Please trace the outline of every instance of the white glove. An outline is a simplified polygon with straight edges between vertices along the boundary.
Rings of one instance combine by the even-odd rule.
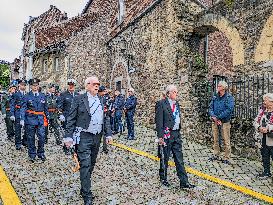
[[[3,118],[6,118],[6,114],[2,114]]]
[[[15,121],[15,117],[13,116],[11,116],[10,119],[11,121]]]
[[[20,120],[20,125],[23,126],[25,125],[24,120]]]
[[[107,144],[111,144],[113,141],[113,140],[112,136],[107,136],[106,138],[106,142]]]
[[[62,123],[63,121],[64,123],[65,119],[64,115],[60,115],[59,118]]]
[[[73,145],[73,139],[69,137],[65,137],[67,138],[63,138],[63,144],[68,148],[72,147]]]

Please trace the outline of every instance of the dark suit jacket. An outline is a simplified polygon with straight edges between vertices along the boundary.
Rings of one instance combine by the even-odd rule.
[[[67,118],[68,115],[74,98],[79,95],[77,92],[74,92],[74,97],[70,94],[71,93],[67,90],[62,93],[61,94],[57,102],[58,104],[58,108],[65,117]]]
[[[167,98],[166,99],[158,101],[156,105],[156,113],[155,117],[156,129],[158,138],[163,138],[164,134],[164,131],[166,128],[167,127],[171,129],[173,128],[175,124],[175,120],[173,116],[172,110],[169,102]],[[179,110],[180,116],[181,117],[180,107],[178,103],[176,101],[176,106],[177,106]],[[180,131],[181,126],[180,124],[179,129]]]
[[[70,137],[71,139],[76,128],[77,127],[81,127],[84,129],[88,129],[90,123],[91,117],[88,98],[87,93],[85,93],[75,97],[72,103],[71,108],[69,114],[67,118],[66,132],[65,137]],[[103,126],[102,130],[103,130],[105,136],[112,136],[112,134],[110,122],[110,118],[104,112]],[[103,99],[99,96],[102,105],[102,109],[104,109]]]

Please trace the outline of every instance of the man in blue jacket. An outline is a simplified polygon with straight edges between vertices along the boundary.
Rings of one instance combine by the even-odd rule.
[[[128,132],[128,138],[129,140],[133,140],[135,138],[134,131],[134,115],[137,103],[137,99],[134,95],[134,90],[135,89],[131,88],[128,90],[129,96],[126,101],[124,105],[124,107],[125,115],[127,124]]]
[[[123,128],[122,121],[122,113],[124,106],[124,98],[121,93],[117,90],[116,89],[115,94],[116,98],[115,96],[114,108],[113,111],[114,109],[115,123],[116,123],[115,126],[115,134],[120,133],[118,132],[122,133]]]
[[[23,98],[21,112],[20,111],[21,119],[20,123],[23,127],[25,124],[27,129],[28,153],[29,159],[32,164],[35,160],[36,155],[44,162],[46,159],[44,151],[45,137],[45,129],[48,124],[49,115],[47,101],[45,94],[39,92],[39,79],[32,79],[28,82],[31,86],[31,91]],[[35,136],[36,132],[38,139],[38,147],[36,151],[35,143]]]
[[[25,80],[18,80],[19,87],[17,92],[15,93],[11,96],[10,105],[10,119],[15,122],[15,142],[16,148],[17,150],[21,150],[21,145],[27,146],[27,143],[26,130],[24,130],[24,134],[25,135],[21,136],[21,129],[23,129],[21,125],[20,124],[20,112],[22,105],[22,100],[23,98],[26,94],[26,87],[27,81]],[[22,138],[23,136],[23,140]]]
[[[222,135],[224,142],[225,156],[223,162],[226,164],[231,164],[230,159],[231,155],[230,134],[230,126],[231,128],[230,121],[233,113],[234,107],[234,99],[232,95],[227,92],[228,86],[228,84],[224,81],[220,81],[218,84],[217,89],[217,93],[213,96],[210,104],[209,113],[210,116],[212,121],[212,128],[214,140],[214,143],[213,147],[214,151],[214,156],[210,157],[210,161],[216,160],[220,160],[220,155],[219,136],[219,130],[222,134]]]

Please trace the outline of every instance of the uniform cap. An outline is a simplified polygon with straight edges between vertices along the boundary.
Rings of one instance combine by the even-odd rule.
[[[98,92],[102,92],[106,90],[105,86],[100,86]]]
[[[51,82],[48,86],[48,88],[52,88],[57,86],[56,85],[52,83]]]
[[[22,84],[20,83],[27,84],[28,82],[28,81],[24,79],[18,79],[17,82],[18,80],[18,84]]]
[[[74,79],[68,79],[67,82],[68,86],[69,85],[73,84],[76,85],[76,80]]]
[[[32,79],[30,79],[29,82],[30,85],[37,84],[39,84],[40,80],[36,78]]]

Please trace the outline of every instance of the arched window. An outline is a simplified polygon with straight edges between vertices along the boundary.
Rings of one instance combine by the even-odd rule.
[[[124,0],[119,0],[118,9],[119,9],[118,18],[118,24],[121,24],[123,22],[125,13],[125,7]]]

